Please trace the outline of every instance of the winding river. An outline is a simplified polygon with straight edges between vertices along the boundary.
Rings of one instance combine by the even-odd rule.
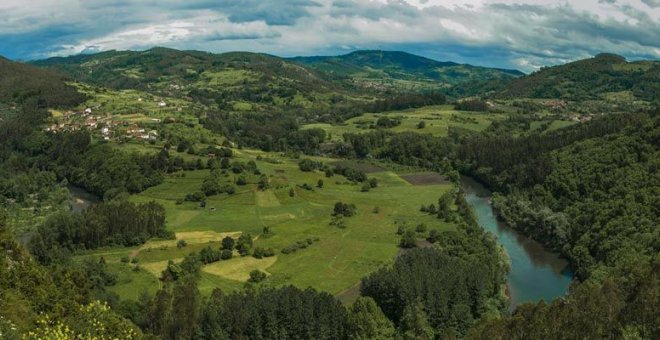
[[[467,200],[475,210],[480,225],[485,229],[495,234],[510,258],[511,266],[507,281],[510,298],[510,305],[512,309],[519,304],[525,302],[537,302],[541,300],[549,302],[554,298],[565,295],[574,275],[568,270],[568,263],[556,254],[547,251],[537,242],[521,234],[498,221],[489,201],[490,193],[486,188],[470,178],[463,177],[461,182]],[[78,213],[100,199],[81,188],[68,186],[73,198],[72,211]]]
[[[574,275],[568,268],[568,262],[561,258],[557,254],[546,251],[541,244],[521,234],[498,221],[489,201],[490,191],[472,179],[463,177],[462,186],[466,194],[466,199],[474,207],[480,225],[485,229],[496,235],[500,243],[505,249],[510,259],[511,268],[507,281],[512,309],[519,304],[525,302],[537,302],[541,300],[549,302],[554,298],[565,295]]]

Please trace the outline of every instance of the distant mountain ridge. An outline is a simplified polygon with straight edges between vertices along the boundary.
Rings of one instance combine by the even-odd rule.
[[[379,78],[377,77],[407,80],[436,81],[451,85],[469,81],[493,79],[508,79],[523,76],[522,71],[483,67],[451,62],[443,62],[401,51],[360,50],[343,55],[331,56],[295,57],[289,59],[322,71],[346,77]]]
[[[521,71],[489,68],[451,62],[442,62],[400,51],[376,51],[372,50],[356,51],[345,55],[329,57],[320,56],[308,57],[282,58],[266,54],[246,52],[230,52],[218,54],[198,51],[181,51],[167,48],[158,47],[143,51],[108,51],[95,54],[51,58],[32,62],[33,65],[58,69],[77,80],[91,82],[103,81],[113,87],[134,87],[157,76],[181,75],[182,67],[202,72],[202,68],[218,67],[230,65],[237,66],[243,69],[256,69],[267,74],[284,77],[293,77],[294,80],[303,82],[314,81],[316,86],[336,88],[341,87],[401,91],[405,92],[446,87],[469,81],[500,79],[510,79],[524,75]],[[140,78],[136,72],[129,75],[112,74],[119,70],[124,72],[127,67],[136,70],[136,66],[140,68]]]

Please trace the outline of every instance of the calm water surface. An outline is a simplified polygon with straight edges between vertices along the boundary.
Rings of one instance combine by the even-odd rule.
[[[99,201],[99,198],[90,193],[83,189],[69,184],[68,188],[71,194],[73,201],[71,206],[71,210],[76,213],[79,213],[95,202]]]
[[[508,285],[511,298],[511,309],[522,302],[537,302],[541,300],[549,302],[554,298],[565,295],[574,275],[568,268],[568,262],[560,258],[557,254],[546,251],[539,243],[526,237],[498,221],[489,201],[490,193],[486,188],[469,178],[462,178],[462,186],[466,193],[466,199],[475,209],[480,225],[485,229],[496,235],[499,241],[505,249],[511,261],[511,268],[508,278]]]

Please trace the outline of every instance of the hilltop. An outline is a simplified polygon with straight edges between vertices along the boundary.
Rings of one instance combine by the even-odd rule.
[[[633,97],[638,100],[657,101],[660,96],[660,61],[639,61],[629,62],[623,57],[612,54],[603,53],[594,57],[552,67],[545,67],[530,75],[513,80],[498,96],[505,98],[521,97],[538,98],[558,98],[572,100],[603,99],[613,95]]]
[[[329,99],[328,95],[377,97],[382,95],[383,90],[390,92],[412,92],[445,88],[468,81],[502,79],[510,79],[523,75],[520,71],[488,68],[447,62],[441,62],[404,52],[388,51],[357,51],[346,55],[331,57],[299,57],[287,59],[265,54],[245,52],[231,52],[218,54],[196,51],[185,51],[158,47],[143,51],[109,51],[96,54],[52,58],[33,62],[34,65],[55,69],[63,72],[77,81],[121,89],[127,88],[166,92],[185,89],[184,93],[193,91],[193,97],[221,97],[229,99],[252,97],[247,101],[273,102],[278,107],[278,98],[293,102],[302,107],[310,107],[311,103]]]
[[[342,77],[346,77],[359,84],[368,84],[385,87],[389,86],[402,85],[406,82],[418,83],[417,86],[436,86],[441,85],[445,87],[469,81],[499,79],[510,79],[524,75],[521,71],[474,66],[467,64],[460,64],[453,62],[442,62],[405,52],[397,51],[362,50],[339,56],[294,57],[290,59],[322,71]]]
[[[52,107],[69,106],[81,102],[84,97],[76,91],[76,89],[66,84],[66,78],[59,73],[16,62],[0,57],[0,102],[21,104],[31,98],[35,98],[41,101],[41,105],[47,105]]]

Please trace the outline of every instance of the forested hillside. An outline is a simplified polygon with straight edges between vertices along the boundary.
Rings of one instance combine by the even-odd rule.
[[[570,100],[606,99],[608,94],[624,91],[630,91],[635,98],[643,100],[657,102],[660,97],[660,61],[645,61],[627,62],[625,58],[617,55],[603,53],[592,58],[552,67],[546,67],[528,76],[517,79],[511,82],[499,96],[504,97],[558,98]]]
[[[13,62],[0,56],[0,101],[7,103],[17,103],[21,104],[29,100],[33,100],[32,105],[38,105],[42,107],[58,107],[69,106],[80,103],[84,100],[84,96],[78,93],[75,88],[66,84],[64,75],[35,67],[22,63]]]
[[[451,62],[442,62],[403,52],[393,51],[380,51],[368,50],[366,51],[356,51],[345,55],[328,57],[299,57],[290,59],[336,76],[349,79],[353,82],[365,86],[391,88],[399,81],[406,81],[419,82],[419,87],[448,87],[466,82],[500,79],[512,79],[523,75],[521,71],[489,68]]]

